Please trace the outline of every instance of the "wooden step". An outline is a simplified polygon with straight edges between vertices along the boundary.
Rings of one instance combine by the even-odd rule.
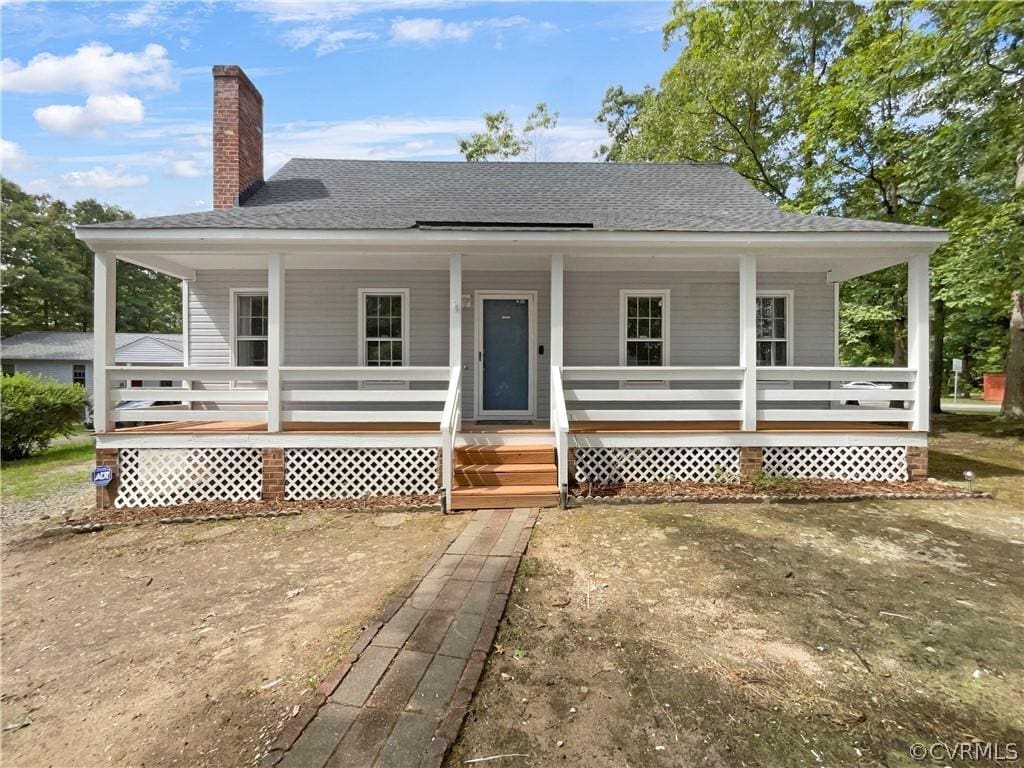
[[[504,509],[522,507],[558,507],[559,497],[556,485],[537,485],[507,486],[494,487],[453,489],[452,494],[452,510],[487,509]]]
[[[480,465],[484,464],[495,465],[518,464],[555,464],[555,451],[552,446],[542,445],[503,445],[501,446],[475,446],[461,447],[456,450],[455,462],[456,466],[467,465]]]
[[[478,464],[458,466],[455,470],[455,482],[457,487],[544,485],[553,485],[557,483],[557,468],[553,463],[530,464]]]

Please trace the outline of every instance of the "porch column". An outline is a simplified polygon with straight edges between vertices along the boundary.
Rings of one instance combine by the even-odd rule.
[[[564,359],[564,255],[556,254],[551,256],[551,294],[550,319],[551,331],[550,354],[551,365],[562,368]]]
[[[908,287],[907,291],[908,366],[915,371],[912,429],[926,432],[929,428],[929,260],[927,253],[908,258]]]
[[[744,368],[741,386],[741,430],[746,431],[756,431],[757,393],[756,350],[756,290],[757,258],[753,255],[744,255],[740,257],[739,272],[739,365]]]
[[[449,274],[450,281],[449,286],[450,305],[449,328],[449,368],[458,368],[461,374],[462,360],[462,258],[462,254],[454,254],[450,255]]]
[[[268,265],[268,344],[267,367],[267,429],[269,433],[280,432],[282,427],[281,404],[281,375],[280,368],[283,362],[284,346],[284,324],[285,258],[283,254],[276,253],[269,256]]]
[[[111,254],[96,252],[94,256],[94,315],[93,406],[94,428],[97,433],[113,431],[115,423],[107,373],[107,367],[115,363],[116,299],[116,258]]]

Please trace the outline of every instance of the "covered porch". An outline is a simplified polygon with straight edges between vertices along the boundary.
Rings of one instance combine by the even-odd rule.
[[[579,449],[664,448],[720,444],[733,448],[779,445],[923,444],[927,428],[928,255],[935,236],[802,234],[738,235],[421,231],[284,233],[264,230],[241,238],[235,233],[173,231],[158,238],[110,231],[88,238],[96,253],[96,430],[103,449],[229,445],[354,449],[431,448],[439,455],[438,487],[450,504],[458,445],[529,442],[556,446],[558,488],[569,488],[571,459]],[[203,288],[226,303],[186,318],[186,366],[125,369],[112,363],[116,260],[131,261],[183,279],[186,307],[202,306]],[[907,263],[909,365],[904,368],[843,368],[835,364],[839,281],[899,263]],[[499,293],[511,286],[516,295],[529,296],[531,319],[524,363],[529,367],[529,409],[493,417],[480,406],[485,353],[475,322],[480,293]],[[365,339],[317,314],[325,294],[305,291],[329,273],[359,303],[366,285],[405,298],[401,351],[389,365],[372,364],[363,353]],[[225,301],[246,290],[265,297],[265,365],[239,365],[235,307]],[[621,316],[628,296],[655,296],[658,283],[668,284],[661,334],[629,329]],[[784,330],[769,342],[759,328],[758,299],[789,294]],[[813,315],[786,282],[810,275],[833,297],[829,304],[816,299]],[[637,365],[634,349],[649,350],[661,343],[655,365]],[[133,385],[140,378],[170,380],[174,386],[157,390]],[[762,365],[767,343],[777,344],[773,365]],[[328,364],[350,353],[357,365]],[[363,323],[362,306],[345,310]],[[875,386],[851,391],[848,384],[861,381]],[[214,320],[231,326],[229,335],[214,328]],[[799,365],[801,358],[832,364]]]

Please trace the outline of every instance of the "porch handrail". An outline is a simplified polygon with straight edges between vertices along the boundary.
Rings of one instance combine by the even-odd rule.
[[[919,396],[918,373],[911,368],[881,367],[848,367],[780,366],[758,368],[756,394],[757,402],[756,417],[757,421],[840,422],[847,421],[912,423],[915,419],[912,406]],[[852,387],[843,385],[859,381],[869,382],[870,386]]]
[[[553,364],[550,375],[551,385],[551,421],[555,436],[556,444],[557,471],[558,485],[561,500],[564,507],[565,499],[561,494],[567,494],[568,488],[568,457],[569,425],[568,414],[565,399],[561,368]]]
[[[563,366],[560,371],[564,382],[587,381],[674,381],[707,380],[738,381],[742,379],[744,370],[743,366]]]
[[[462,397],[461,382],[461,366],[452,366],[449,375],[449,384],[440,421],[442,457],[442,484],[445,497],[445,508],[447,512],[451,510],[453,484],[454,484],[453,456],[455,448],[455,441],[461,421],[461,401]]]

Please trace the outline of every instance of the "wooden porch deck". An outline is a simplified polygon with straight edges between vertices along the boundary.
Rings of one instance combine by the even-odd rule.
[[[571,424],[570,431],[575,434],[637,434],[696,433],[715,434],[740,432],[740,423],[734,421],[577,421]],[[423,422],[367,423],[285,422],[282,431],[292,434],[332,434],[349,435],[390,433],[399,434],[439,434],[439,427]],[[155,423],[142,426],[117,428],[114,434],[192,434],[213,435],[266,433],[266,424],[261,422],[212,420]],[[906,425],[850,421],[760,421],[757,425],[757,432],[779,433],[798,432],[842,433],[855,432],[908,432]],[[542,435],[551,431],[547,422],[536,421],[522,424],[496,424],[464,422],[458,431],[463,434]]]

